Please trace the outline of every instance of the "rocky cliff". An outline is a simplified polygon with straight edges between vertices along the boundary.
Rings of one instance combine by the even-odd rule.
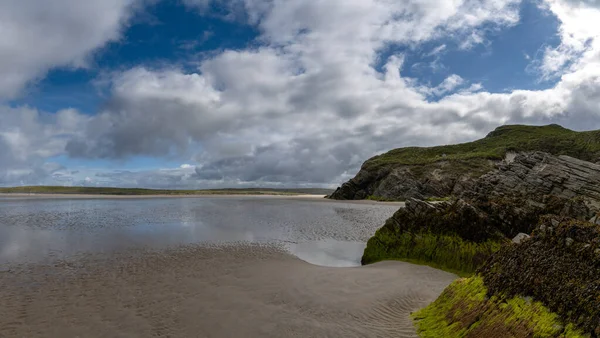
[[[499,127],[484,138],[476,141],[462,144],[425,148],[413,147],[396,149],[367,160],[353,179],[345,183],[328,197],[346,200],[371,198],[385,200],[404,200],[410,198],[427,199],[461,195],[474,187],[477,179],[499,167],[510,163],[518,153],[538,151],[557,156],[564,155],[587,162],[594,163],[600,161],[600,131],[578,132],[569,130],[557,125],[539,126],[541,127],[515,125]],[[560,157],[563,161],[557,170],[568,169],[566,172],[575,174],[585,164]],[[524,167],[531,169],[527,163],[523,163]],[[566,176],[556,177],[560,180]],[[542,168],[538,166],[535,170]]]
[[[471,277],[453,283],[434,303],[414,316],[422,337],[596,337],[600,336],[600,287],[597,277],[600,272],[600,165],[570,156],[537,151],[515,152],[496,164],[496,168],[470,181],[448,201],[436,203],[410,198],[406,202],[406,207],[398,210],[368,242],[362,260],[366,264],[386,259],[396,259],[425,264]]]

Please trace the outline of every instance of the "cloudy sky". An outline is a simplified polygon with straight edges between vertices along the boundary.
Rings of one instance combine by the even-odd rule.
[[[402,146],[447,144],[478,139],[499,125],[513,123],[541,124],[558,123],[575,130],[600,129],[600,2],[592,0],[85,0],[0,0],[0,187],[32,184],[196,188],[256,186],[335,186],[354,175],[364,160],[383,151]]]

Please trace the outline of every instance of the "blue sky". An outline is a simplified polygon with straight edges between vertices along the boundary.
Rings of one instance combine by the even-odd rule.
[[[499,125],[509,123],[560,123],[577,130],[600,128],[595,104],[589,99],[598,85],[597,30],[590,27],[600,12],[593,1],[544,0],[459,1],[455,3],[416,0],[411,4],[396,4],[373,0],[345,1],[188,0],[174,1],[112,0],[81,3],[71,0],[59,0],[53,8],[39,0],[10,1],[0,5],[0,19],[8,25],[0,36],[0,71],[7,75],[0,83],[0,146],[7,150],[0,157],[0,185],[42,184],[147,186],[152,187],[290,186],[333,186],[353,175],[368,157],[394,147],[452,143],[477,139]],[[37,20],[43,12],[46,20]]]

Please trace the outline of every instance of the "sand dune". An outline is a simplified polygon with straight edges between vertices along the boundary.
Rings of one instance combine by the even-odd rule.
[[[0,337],[286,337],[415,337],[415,332],[408,314],[433,300],[457,276],[427,267],[398,262],[385,262],[366,267],[346,268],[331,268],[312,265],[273,247],[252,245],[208,248],[194,246],[162,251],[117,253],[109,255],[89,255],[51,265],[23,265],[11,267],[11,272],[0,272]]]

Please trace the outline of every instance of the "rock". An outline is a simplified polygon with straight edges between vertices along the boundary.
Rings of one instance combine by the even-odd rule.
[[[502,165],[501,169],[493,171],[482,176],[475,182],[473,190],[466,193],[463,197],[476,198],[489,198],[495,196],[512,196],[523,197],[538,203],[550,203],[548,196],[559,199],[563,202],[567,200],[572,200],[576,197],[581,198],[584,203],[571,202],[566,204],[557,204],[556,214],[567,216],[576,215],[576,219],[587,220],[590,216],[590,207],[597,211],[600,205],[600,165],[580,160],[567,156],[556,156],[541,152],[521,153],[515,156],[511,163]]]
[[[520,244],[522,241],[530,238],[530,235],[523,233],[518,233],[512,240],[512,242],[516,244]]]
[[[559,216],[543,216],[532,237],[518,245],[506,245],[489,258],[477,272],[482,278],[490,296],[505,295],[509,297],[515,295],[530,297],[546,306],[549,310],[558,314],[562,322],[573,323],[584,333],[593,332],[600,322],[600,312],[596,310],[600,307],[600,280],[596,277],[600,275],[600,251],[597,247],[600,242],[600,226],[593,226],[587,222]],[[542,225],[548,228],[552,219],[560,221],[552,235],[535,236],[535,232],[539,231]],[[582,249],[586,243],[592,243],[596,249]]]
[[[568,237],[568,238],[565,239],[565,243],[567,247],[569,247],[574,243],[574,239]]]

